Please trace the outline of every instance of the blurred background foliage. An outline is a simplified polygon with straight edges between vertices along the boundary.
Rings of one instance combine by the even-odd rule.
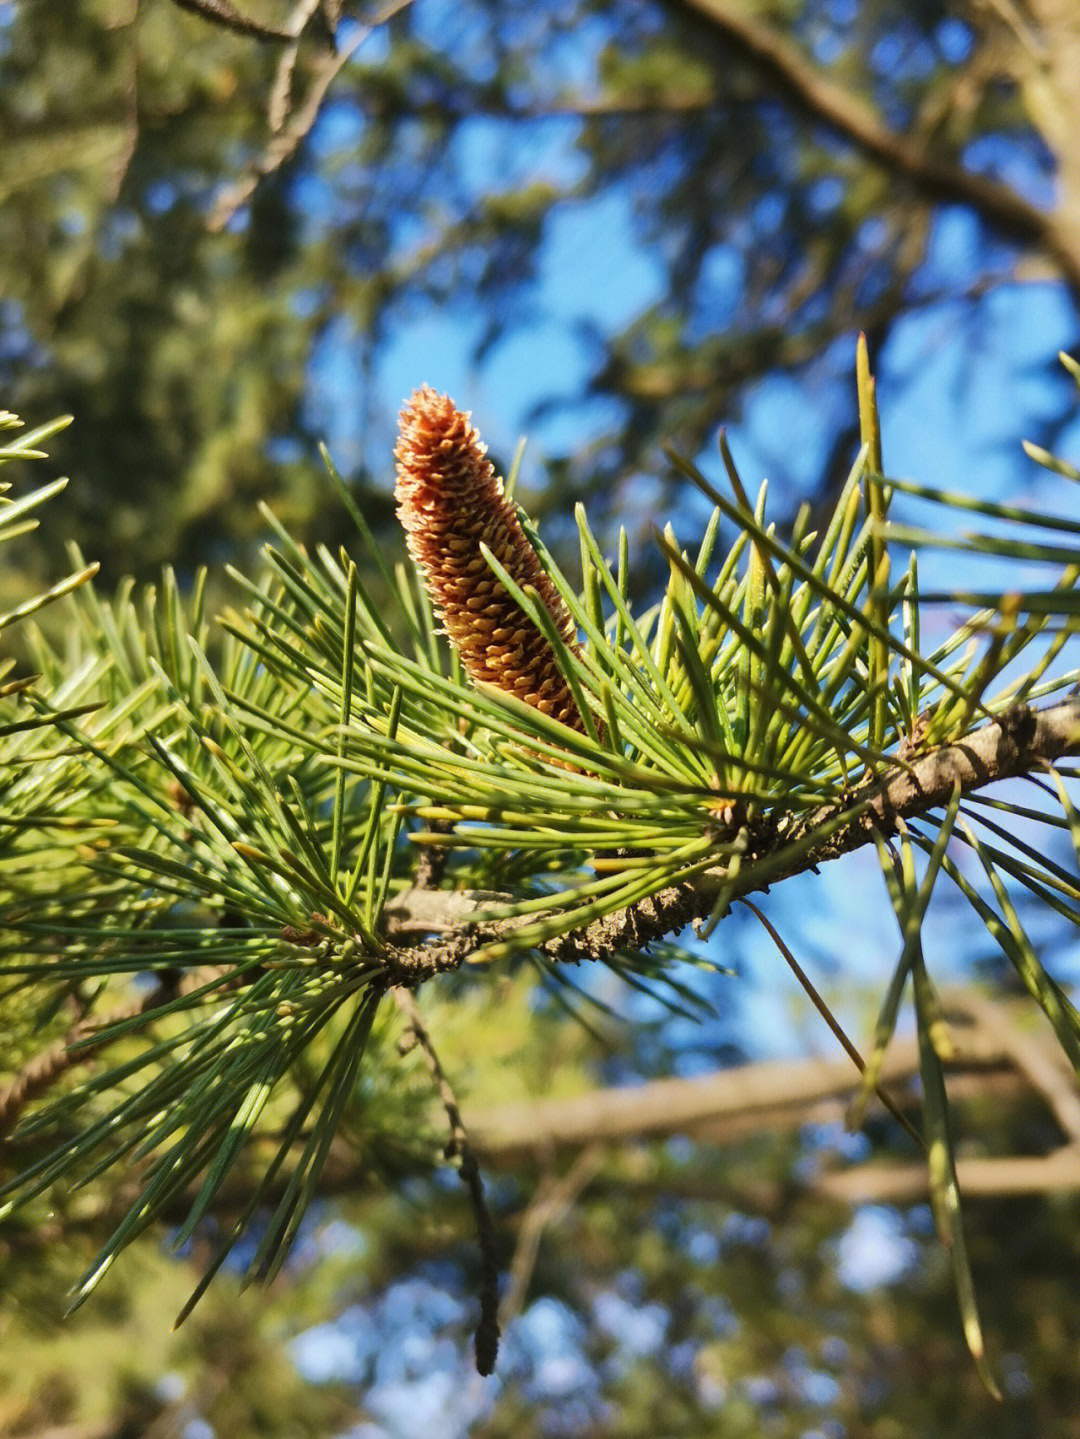
[[[77,474],[68,512],[73,537],[102,561],[105,575],[155,577],[163,561],[185,570],[257,539],[256,498],[275,499],[285,519],[336,539],[313,443],[321,437],[368,495],[371,521],[388,521],[389,448],[397,402],[419,377],[400,378],[403,338],[435,318],[454,322],[469,349],[475,389],[507,426],[530,420],[553,478],[545,503],[563,516],[567,492],[596,498],[598,514],[662,510],[673,494],[662,476],[642,493],[641,474],[655,475],[660,439],[693,456],[765,386],[785,378],[814,402],[819,429],[802,455],[775,436],[769,477],[799,494],[834,484],[850,464],[852,409],[846,399],[853,333],[864,329],[886,384],[890,333],[907,315],[948,301],[950,321],[984,345],[998,288],[1056,281],[1074,329],[1080,281],[1080,116],[1069,61],[1069,6],[1038,0],[1025,7],[930,2],[908,6],[825,0],[752,7],[725,0],[613,4],[592,0],[506,0],[491,7],[409,4],[370,36],[331,84],[315,125],[294,154],[237,207],[233,191],[264,155],[278,46],[231,33],[165,0],[49,6],[32,1],[0,9],[0,380],[8,408],[28,417],[74,412],[79,422],[56,461]],[[323,41],[307,40],[297,59],[297,106],[321,62]],[[1047,379],[1055,399],[1035,440],[1050,443],[1065,414],[1067,385]],[[284,20],[288,5],[260,3],[259,18]],[[353,43],[347,7],[339,44]]]
[[[379,27],[338,72],[296,152],[243,197],[265,155],[280,46],[230,32],[166,0],[0,3],[0,401],[33,424],[70,412],[77,422],[50,442],[54,470],[73,477],[60,510],[2,575],[5,605],[60,573],[62,542],[74,538],[110,582],[231,560],[248,567],[265,532],[255,502],[266,498],[294,531],[334,546],[347,535],[315,450],[323,438],[357,489],[366,518],[393,545],[390,458],[396,403],[415,382],[460,380],[504,463],[523,424],[536,436],[527,503],[554,548],[570,545],[572,499],[585,498],[599,528],[695,511],[657,456],[662,439],[697,456],[723,423],[745,423],[781,497],[825,501],[847,469],[856,437],[850,379],[855,331],[869,333],[885,409],[919,387],[920,350],[901,343],[913,316],[929,315],[966,356],[1013,351],[991,430],[1055,447],[1073,435],[1068,387],[1052,366],[1055,348],[1076,349],[1080,270],[1080,45],[1071,0],[892,4],[846,0],[505,0],[481,8],[417,0]],[[476,1260],[461,1196],[402,1171],[393,1188],[360,1193],[348,1165],[270,1293],[218,1287],[174,1339],[167,1329],[200,1264],[146,1243],[73,1321],[59,1325],[65,1289],[97,1246],[106,1196],[90,1190],[74,1211],[0,1238],[0,1435],[352,1434],[850,1436],[1080,1434],[1077,1362],[1080,1210],[1072,1193],[977,1200],[966,1215],[983,1313],[1008,1398],[995,1408],[966,1358],[948,1272],[923,1206],[840,1209],[799,1185],[824,1152],[859,1158],[909,1153],[895,1125],[854,1140],[814,1125],[732,1148],[685,1140],[605,1150],[555,1209],[494,1382],[468,1375]],[[613,994],[632,1021],[593,1040],[523,980],[488,998],[449,985],[441,1055],[473,1105],[716,1067],[824,1044],[796,1002],[752,982],[760,951],[732,921],[723,941],[751,984],[713,979],[721,1020],[702,1030]],[[973,1100],[981,1153],[1034,1154],[1051,1144],[1044,1107]],[[494,1203],[510,1261],[533,1196],[574,1169],[555,1158],[494,1175]],[[823,988],[841,988],[828,956],[853,945],[816,888],[788,901]],[[297,101],[328,72],[326,39],[312,26],[296,57]],[[873,1009],[845,980],[839,1004],[865,1035]],[[360,7],[345,4],[338,54],[359,38]],[[293,7],[249,0],[247,14],[283,24]],[[860,932],[868,971],[894,944]],[[1028,319],[1053,334],[1030,365]],[[971,398],[959,364],[954,414]]]

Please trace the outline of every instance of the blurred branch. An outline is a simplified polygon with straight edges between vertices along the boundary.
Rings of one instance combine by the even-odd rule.
[[[503,1165],[525,1161],[529,1156],[579,1148],[595,1143],[618,1144],[682,1135],[725,1143],[727,1124],[736,1126],[736,1137],[744,1133],[746,1120],[758,1132],[790,1129],[808,1121],[806,1115],[824,1103],[846,1102],[856,1082],[857,1072],[848,1059],[818,1057],[800,1060],[759,1062],[688,1079],[662,1079],[629,1088],[616,1087],[585,1092],[581,1095],[469,1111],[466,1118],[477,1149],[490,1161]],[[880,1074],[884,1083],[901,1085],[917,1075],[917,1055],[914,1040],[892,1046]],[[978,1037],[965,1055],[965,1064],[981,1069],[1003,1065],[1005,1056]]]
[[[303,30],[320,7],[321,0],[300,0],[294,11],[287,28],[293,38],[280,57],[268,104],[268,121],[271,134],[276,136],[283,127],[292,108],[292,84]]]
[[[263,40],[287,41],[293,38],[289,29],[282,29],[249,19],[240,12],[227,0],[172,0],[176,6],[221,27],[252,38]]]
[[[965,1199],[1044,1194],[1062,1190],[1080,1190],[1080,1146],[1069,1145],[1044,1156],[958,1159],[956,1167],[959,1187]],[[866,1165],[847,1171],[820,1176],[810,1185],[814,1193],[845,1204],[884,1203],[899,1204],[925,1202],[930,1196],[930,1178],[925,1164]]]
[[[803,1060],[758,1062],[689,1079],[664,1079],[629,1088],[613,1087],[555,1101],[536,1101],[467,1112],[467,1121],[475,1146],[491,1161],[505,1164],[600,1143],[614,1144],[681,1135],[718,1144],[732,1142],[754,1132],[781,1132],[813,1122],[842,1120],[857,1074],[849,1059],[817,1057]],[[1038,1092],[1056,1117],[1054,1098],[1061,1082],[1056,1074],[1036,1084],[1015,1055],[1033,1040],[1018,1029],[1011,1008],[969,989],[956,989],[942,994],[945,1011],[961,1023],[951,1072],[970,1096],[982,1094],[995,1076],[1010,1074],[1026,1089]],[[885,1055],[879,1078],[893,1088],[899,1104],[909,1106],[918,1100],[910,1084],[918,1075],[918,1048],[914,1039],[894,1043]]]
[[[292,73],[295,60],[296,36],[286,35],[293,43],[279,67],[278,78],[271,92],[269,122],[271,137],[263,152],[242,177],[219,196],[207,222],[209,231],[219,232],[251,197],[261,180],[276,171],[291,158],[314,125],[331,84],[360,47],[376,29],[407,6],[412,0],[388,0],[368,24],[359,28],[349,43],[338,51],[331,50],[319,58],[302,105],[290,114]],[[297,14],[302,18],[311,7],[300,5]]]
[[[712,24],[789,102],[882,164],[889,172],[902,177],[933,200],[967,204],[998,233],[1021,244],[1045,250],[1054,256],[1073,292],[1080,292],[1080,251],[1076,239],[1056,223],[1054,215],[1038,208],[1006,185],[930,153],[919,141],[889,129],[868,102],[828,78],[793,44],[773,28],[747,15],[742,7],[727,0],[679,0]]]

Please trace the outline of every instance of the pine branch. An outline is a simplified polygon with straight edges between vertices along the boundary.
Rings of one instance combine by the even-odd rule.
[[[0,1219],[74,1177],[91,1180],[126,1158],[139,1192],[77,1288],[81,1303],[126,1244],[185,1202],[181,1241],[217,1208],[234,1163],[249,1146],[262,1166],[183,1313],[188,1313],[259,1211],[273,1206],[248,1272],[269,1279],[281,1268],[340,1130],[368,1130],[373,1096],[400,1105],[401,1067],[386,1062],[385,995],[395,989],[443,1101],[480,1230],[483,1276],[478,1364],[494,1363],[496,1276],[489,1218],[458,1106],[409,991],[463,965],[522,957],[572,1010],[581,997],[565,966],[595,961],[684,1015],[700,1005],[667,938],[694,922],[703,936],[741,898],[873,842],[902,938],[859,1096],[878,1088],[905,985],[913,981],[936,1212],[954,1256],[966,1332],[979,1363],[982,1348],[962,1237],[938,1035],[941,1007],[922,958],[922,925],[939,875],[958,889],[1050,1020],[1067,1060],[1080,1071],[1080,1018],[1026,936],[1013,896],[1018,887],[1080,925],[1080,887],[1072,870],[992,818],[995,805],[1080,846],[1080,821],[1063,758],[1080,755],[1080,701],[1058,659],[1080,627],[1080,544],[1073,518],[919,488],[919,500],[1009,523],[1007,531],[951,538],[894,527],[877,442],[876,400],[864,354],[859,389],[862,448],[822,535],[801,514],[787,540],[767,521],[765,488],[752,500],[722,443],[729,494],[676,456],[675,464],[715,505],[695,555],[669,529],[657,539],[670,571],[660,602],[641,614],[632,607],[625,538],[613,568],[580,512],[582,588],[571,585],[495,475],[469,417],[425,386],[403,413],[397,493],[415,567],[392,570],[345,486],[334,477],[384,583],[376,601],[351,555],[308,554],[271,513],[265,577],[235,576],[248,605],[221,618],[225,642],[216,646],[202,614],[202,580],[187,605],[172,577],[141,607],[127,590],[111,605],[85,585],[72,599],[74,651],[35,638],[36,676],[0,684],[2,993],[50,1036],[66,995],[92,995],[99,1012],[16,1074],[0,1104],[14,1166],[0,1187]],[[897,539],[1056,568],[1047,585],[1007,595],[921,594],[915,558],[897,580],[887,549]],[[921,615],[929,600],[976,611],[930,653],[923,649]],[[1042,810],[985,794],[993,783],[1025,775],[1041,787]],[[18,532],[47,490],[0,507],[0,536]],[[948,853],[950,838],[968,845],[986,874],[980,890]],[[737,527],[731,552],[713,566],[722,517]],[[139,995],[131,978],[149,972],[156,988]],[[83,584],[86,566],[45,599]],[[1076,1105],[1054,1101],[1071,1126]],[[1065,462],[1034,456],[1060,476]]]
[[[569,963],[601,959],[616,949],[639,949],[709,915],[720,890],[725,887],[731,901],[873,843],[874,835],[892,835],[899,822],[915,819],[945,804],[957,785],[965,796],[999,780],[1041,772],[1064,755],[1080,756],[1080,697],[1040,709],[1019,705],[955,743],[944,745],[864,781],[840,803],[823,807],[778,835],[763,834],[757,844],[752,839],[744,863],[747,879],[732,881],[723,870],[708,871],[697,879],[670,888],[539,946],[547,959]],[[385,959],[394,981],[414,986],[435,975],[459,968],[482,946],[510,936],[523,920],[470,925],[469,914],[490,903],[492,895],[408,890],[386,910],[387,932],[391,940],[410,931],[456,930],[450,939],[419,947],[392,948]],[[768,862],[768,880],[758,878],[757,867]],[[837,828],[836,819],[857,809],[857,813]],[[797,849],[797,856],[786,861],[785,852]]]

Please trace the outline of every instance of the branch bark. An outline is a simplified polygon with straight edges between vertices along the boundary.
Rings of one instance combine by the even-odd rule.
[[[596,1090],[574,1098],[499,1106],[466,1114],[477,1152],[493,1167],[507,1167],[538,1159],[549,1165],[557,1154],[575,1150],[592,1156],[600,1148],[681,1135],[705,1144],[730,1144],[761,1132],[780,1133],[814,1123],[842,1121],[856,1076],[849,1060],[813,1059],[751,1064],[692,1079],[666,1079],[635,1087]],[[1080,1189],[1080,1144],[1071,1131],[1079,1102],[1075,1076],[1047,1058],[1042,1045],[1014,1023],[1009,1007],[971,989],[948,991],[942,997],[945,1010],[965,1022],[957,1034],[957,1058],[950,1067],[950,1091],[954,1100],[965,1095],[984,1101],[991,1092],[1016,1095],[1036,1091],[1056,1119],[1066,1143],[1046,1154],[964,1159],[958,1163],[959,1184],[964,1195],[990,1197]],[[842,1203],[907,1203],[924,1201],[930,1192],[927,1166],[923,1163],[866,1164],[815,1176],[807,1186],[814,1193]],[[920,1068],[916,1041],[908,1040],[889,1047],[881,1076],[914,1106],[920,1101],[914,1084]]]
[[[718,1143],[740,1138],[747,1130],[777,1132],[800,1126],[821,1115],[825,1105],[831,1115],[840,1120],[859,1075],[849,1059],[816,1057],[791,1061],[764,1061],[689,1079],[662,1079],[641,1085],[594,1090],[575,1097],[536,1101],[467,1111],[464,1117],[478,1153],[486,1161],[503,1166],[599,1143],[614,1145],[679,1135]],[[963,1034],[963,1056],[956,1067],[979,1073],[980,1080],[1009,1063],[1001,1045],[977,1028]],[[901,1087],[918,1075],[918,1053],[913,1039],[891,1045],[880,1073],[883,1084]]]
[[[956,1166],[958,1186],[966,1201],[976,1197],[996,1198],[1077,1190],[1080,1186],[1080,1147],[1066,1146],[1047,1155],[960,1159]],[[925,1164],[867,1165],[851,1170],[821,1176],[812,1183],[812,1190],[823,1197],[847,1204],[906,1204],[924,1202],[930,1197],[929,1172]]]
[[[765,837],[743,857],[739,880],[730,882],[721,868],[683,884],[672,886],[631,907],[597,919],[577,931],[548,940],[538,947],[548,960],[569,962],[597,959],[618,949],[638,949],[709,915],[725,885],[729,902],[870,844],[875,834],[893,834],[899,822],[914,819],[948,802],[957,786],[966,794],[996,781],[1042,771],[1061,756],[1080,754],[1080,698],[1074,697],[1039,709],[1020,704],[955,743],[943,745],[863,781],[841,804],[827,806]],[[507,936],[522,920],[470,925],[468,915],[491,897],[412,890],[387,907],[388,965],[392,982],[413,987],[436,974],[457,969],[483,944]],[[421,946],[394,945],[411,934],[441,932],[450,937]],[[861,813],[837,830],[836,820],[861,801]]]

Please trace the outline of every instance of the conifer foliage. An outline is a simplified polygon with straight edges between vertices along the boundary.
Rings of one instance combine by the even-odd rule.
[[[527,964],[574,997],[564,962],[596,961],[678,1007],[692,1001],[681,964],[708,961],[675,942],[689,923],[705,937],[742,898],[860,846],[876,845],[900,949],[852,1111],[856,1119],[874,1088],[909,980],[919,1029],[927,1156],[936,1218],[954,1264],[968,1343],[982,1367],[982,1343],[965,1253],[946,1103],[939,1004],[920,941],[930,896],[941,880],[953,885],[1010,962],[1080,1073],[1080,1019],[1026,934],[1016,897],[1025,891],[1072,923],[1080,922],[1080,887],[1049,841],[1080,842],[1071,758],[1080,753],[1080,706],[1069,644],[1079,625],[1080,526],[1071,516],[1074,467],[1032,451],[1063,487],[1057,513],[988,502],[883,475],[873,382],[860,351],[861,447],[830,520],[815,534],[804,511],[785,539],[767,519],[765,488],[752,502],[724,446],[729,485],[722,491],[680,456],[671,461],[715,506],[697,546],[686,551],[670,528],[655,537],[670,570],[663,595],[643,611],[632,605],[627,538],[611,564],[580,511],[581,590],[569,582],[497,479],[467,414],[425,386],[404,409],[397,455],[399,508],[414,565],[389,566],[348,493],[366,568],[395,599],[392,611],[362,581],[358,554],[305,551],[273,517],[261,575],[232,574],[242,602],[210,623],[201,576],[187,595],[168,572],[159,588],[103,598],[79,555],[70,578],[0,621],[22,620],[32,670],[0,677],[0,995],[11,1044],[0,1089],[0,1222],[11,1230],[78,1205],[78,1186],[107,1182],[117,1197],[117,1222],[74,1297],[79,1303],[134,1237],[179,1210],[178,1245],[213,1216],[223,1185],[242,1179],[245,1195],[191,1303],[250,1229],[249,1276],[271,1278],[294,1240],[335,1136],[344,1131],[375,1164],[381,1136],[436,1138],[393,1045],[404,1021],[426,1056],[477,1213],[486,1262],[479,1367],[494,1363],[492,1256],[479,1176],[415,992],[468,963],[478,975]],[[920,590],[918,551],[939,546],[1018,562],[1045,578],[1009,594]],[[889,517],[901,493],[933,505],[941,523],[919,532]],[[60,643],[30,618],[40,604],[64,596],[69,618]],[[0,536],[15,533],[53,485],[0,510]],[[943,642],[924,646],[924,614],[935,606],[962,618]],[[32,457],[45,431],[8,444],[0,459]],[[982,531],[951,534],[956,515],[978,516]],[[988,786],[1026,775],[1028,795]]]

